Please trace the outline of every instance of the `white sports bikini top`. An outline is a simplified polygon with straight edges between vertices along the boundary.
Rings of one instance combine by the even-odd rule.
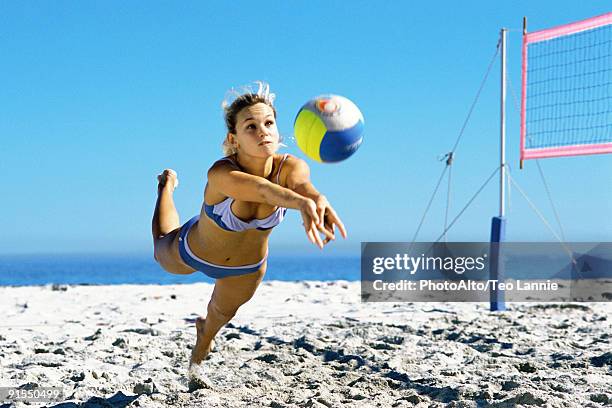
[[[254,219],[247,222],[240,219],[232,212],[231,206],[235,199],[228,197],[219,203],[212,205],[205,204],[205,211],[208,217],[214,221],[218,226],[226,230],[238,232],[251,229],[266,230],[273,228],[283,221],[287,209],[283,207],[279,207],[270,215],[263,219]],[[289,154],[285,154],[279,165],[276,177],[276,184],[279,184],[280,171],[284,162],[287,158]],[[227,160],[236,164],[229,156],[221,160]]]

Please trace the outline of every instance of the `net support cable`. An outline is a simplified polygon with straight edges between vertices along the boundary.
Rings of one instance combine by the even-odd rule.
[[[489,64],[473,101],[453,147],[451,151],[443,156],[441,161],[445,160],[446,162],[437,183],[421,218],[418,226],[412,239],[409,251],[416,240],[436,195],[446,172],[452,166],[456,151],[465,131],[475,107],[478,101],[500,50],[501,40],[499,40],[496,46],[495,52]],[[449,184],[447,196],[447,212],[450,205],[450,171],[449,173]],[[449,230],[455,220],[447,228],[445,219],[445,231],[442,236]],[[439,237],[436,242],[440,240]]]

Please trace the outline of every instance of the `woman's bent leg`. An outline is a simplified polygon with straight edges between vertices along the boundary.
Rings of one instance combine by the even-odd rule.
[[[179,215],[176,209],[173,199],[173,193],[178,183],[177,175],[173,170],[167,169],[158,176],[158,195],[152,222],[152,229],[154,245],[154,257],[160,264],[163,268],[169,272],[179,274],[186,274],[193,273],[193,270],[182,264],[178,250],[177,242],[180,231]]]
[[[209,353],[213,343],[213,339],[220,329],[234,317],[239,307],[252,298],[257,288],[265,275],[266,263],[264,263],[260,269],[256,272],[244,275],[229,277],[216,280],[212,296],[207,308],[207,314],[206,319],[200,319],[196,322],[197,334],[197,341],[192,353],[190,364],[199,364]]]
[[[152,229],[154,242],[159,239],[180,227],[179,216],[173,200],[173,193],[178,181],[176,173],[172,170],[166,168],[161,175],[158,175],[158,195],[152,223]]]

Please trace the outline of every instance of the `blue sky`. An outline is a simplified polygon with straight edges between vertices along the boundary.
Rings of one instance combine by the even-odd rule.
[[[151,251],[150,221],[156,195],[156,174],[166,166],[177,170],[181,184],[175,196],[182,223],[200,210],[207,167],[221,155],[220,145],[225,133],[220,104],[228,88],[259,79],[268,81],[276,94],[279,128],[288,140],[287,152],[304,157],[291,139],[293,118],[304,101],[323,92],[349,96],[361,109],[367,122],[364,143],[355,155],[341,164],[326,165],[310,162],[314,184],[327,195],[349,229],[349,240],[331,244],[324,253],[349,252],[358,254],[360,241],[410,241],[443,166],[437,158],[451,149],[494,51],[501,26],[509,28],[509,85],[518,96],[522,18],[526,14],[530,30],[542,29],[608,12],[604,1],[432,2],[230,2],[27,2],[0,2],[0,113],[0,170],[4,176],[0,205],[0,253],[139,252]],[[603,241],[612,239],[612,159],[611,155],[541,160],[569,241]],[[451,215],[456,213],[498,164],[499,68],[497,62],[459,147],[454,165]],[[552,222],[553,216],[534,162],[527,162],[525,171],[518,172],[518,115],[510,88],[508,96],[508,160],[519,183]],[[497,213],[498,188],[495,179],[449,233],[449,240],[488,241],[491,217]],[[515,189],[509,205],[508,240],[554,240]],[[272,251],[313,253],[295,212],[271,236]],[[435,239],[442,232],[446,186],[434,204],[418,238],[423,241]]]

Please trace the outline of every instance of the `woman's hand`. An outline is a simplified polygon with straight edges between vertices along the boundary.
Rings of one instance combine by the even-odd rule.
[[[337,226],[343,238],[347,237],[346,230],[342,222],[324,195],[319,195],[315,200],[316,209],[319,220],[318,230],[325,233],[326,237],[322,244],[326,245],[330,240],[335,240],[335,227]]]
[[[311,198],[304,198],[304,199],[300,207],[300,212],[303,220],[303,224],[307,236],[310,241],[322,249],[324,245],[332,239],[335,239],[332,231],[333,227],[329,230],[324,227],[324,218],[319,216],[317,204]],[[326,237],[324,242],[320,239],[319,232],[323,233]],[[321,213],[325,215],[325,212]]]

